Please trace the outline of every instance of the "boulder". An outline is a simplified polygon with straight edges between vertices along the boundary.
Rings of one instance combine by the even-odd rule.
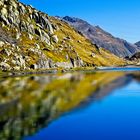
[[[18,32],[16,35],[16,39],[19,39],[21,35],[22,34]]]
[[[5,43],[2,41],[0,41],[0,47],[4,46]]]
[[[51,45],[50,41],[50,37],[49,36],[46,32],[42,31],[41,41],[46,43],[47,45]]]
[[[8,13],[7,9],[4,7],[1,9],[1,15],[5,16],[6,18],[8,14]]]
[[[58,43],[59,39],[58,39],[57,35],[53,35],[52,37],[52,41],[56,43]]]
[[[33,70],[37,69],[38,69],[38,68],[37,64],[32,64],[30,67],[30,69],[35,69]]]

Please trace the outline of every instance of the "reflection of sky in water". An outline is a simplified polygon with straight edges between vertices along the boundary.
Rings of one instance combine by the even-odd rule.
[[[135,81],[133,81],[124,87],[116,90],[110,95],[102,100],[92,104],[90,104],[90,106],[85,109],[69,115],[62,117],[55,121],[47,128],[42,129],[41,131],[32,137],[28,137],[24,139],[27,140],[140,140],[140,89],[140,85]]]

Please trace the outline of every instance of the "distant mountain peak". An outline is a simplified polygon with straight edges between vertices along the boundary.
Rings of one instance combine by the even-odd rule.
[[[66,16],[62,18],[65,20],[73,23],[78,21],[78,18],[70,17],[71,16]]]
[[[84,36],[90,40],[95,44],[107,50],[108,50],[118,56],[121,57],[131,56],[140,50],[137,45],[133,44],[130,43],[125,40],[115,37],[111,34],[102,29],[100,26],[94,26],[89,23],[88,22],[78,18],[66,16],[62,18],[63,20],[73,26],[77,31],[81,32]]]

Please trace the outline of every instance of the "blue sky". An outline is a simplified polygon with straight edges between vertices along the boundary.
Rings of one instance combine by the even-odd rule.
[[[75,17],[78,17],[88,21],[89,22],[94,25],[98,25],[107,31],[120,38],[124,38],[130,42],[134,43],[140,40],[140,0],[19,0],[25,4],[29,4],[36,8],[49,14],[54,16],[56,15],[63,16],[67,15]]]

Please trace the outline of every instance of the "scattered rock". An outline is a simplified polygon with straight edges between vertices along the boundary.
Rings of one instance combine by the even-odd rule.
[[[33,70],[38,69],[38,66],[36,64],[32,64],[30,67],[30,69],[35,69]]]
[[[12,68],[16,71],[19,71],[20,69],[20,67],[18,66],[16,66]]]
[[[57,35],[53,35],[52,37],[52,41],[56,43],[58,43],[59,39],[58,39]]]
[[[72,63],[66,62],[57,62],[55,65],[55,67],[57,67],[69,69],[73,67]]]
[[[4,46],[5,43],[2,41],[0,41],[0,47]]]
[[[77,42],[81,44],[82,43],[79,39]]]
[[[16,35],[16,39],[19,39],[21,35],[21,33],[17,33]]]
[[[41,41],[46,43],[47,45],[51,45],[50,39],[49,35],[45,32],[44,31],[42,32]]]
[[[66,37],[62,39],[66,41],[67,40],[71,40],[71,37],[69,36]]]
[[[29,34],[28,35],[29,39],[32,40],[33,39],[33,35]]]
[[[6,70],[10,70],[11,69],[10,65],[4,62],[1,62],[0,64],[0,68],[5,71]]]
[[[57,31],[58,29],[59,31],[59,28],[56,24],[52,24],[52,28]]]
[[[93,53],[92,52],[91,57],[95,58],[97,56],[95,55],[97,54]]]

